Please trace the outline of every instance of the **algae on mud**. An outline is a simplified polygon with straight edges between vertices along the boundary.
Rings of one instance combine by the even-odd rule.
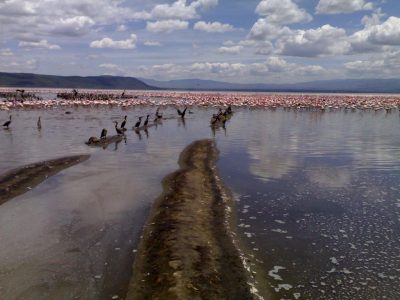
[[[140,299],[253,299],[248,282],[248,277],[240,257],[239,252],[228,232],[227,219],[227,203],[218,176],[215,164],[218,156],[215,144],[212,140],[201,140],[193,143],[184,150],[180,158],[180,169],[165,178],[163,182],[164,191],[155,204],[146,227],[133,268],[133,275],[126,299],[133,300]]]
[[[88,155],[77,155],[73,156],[65,157],[31,164],[14,169],[0,176],[0,205],[13,198],[26,192],[39,184],[51,176],[67,168],[84,161],[91,157]]]

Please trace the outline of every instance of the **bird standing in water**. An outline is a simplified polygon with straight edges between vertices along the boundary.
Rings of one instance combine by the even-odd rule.
[[[10,114],[9,119],[9,120],[4,123],[3,126],[5,129],[9,129],[10,123],[11,125],[12,117]]]
[[[121,128],[125,128],[126,123],[127,119],[127,116],[125,116],[124,119],[121,124]]]
[[[101,132],[101,134],[100,139],[106,139],[107,133],[107,129],[103,128]]]
[[[147,127],[149,119],[149,115],[150,117],[149,113],[146,117],[146,119],[144,123],[144,127],[145,125]]]
[[[40,130],[42,127],[41,122],[41,118],[39,115],[37,123],[37,128]]]
[[[134,127],[135,127],[136,130],[139,126],[140,126],[142,118],[143,117],[139,117],[139,119],[137,123],[136,123]]]
[[[124,133],[122,129],[120,128],[118,128],[118,122],[116,121],[114,121],[115,125],[115,129],[118,135],[124,135]]]

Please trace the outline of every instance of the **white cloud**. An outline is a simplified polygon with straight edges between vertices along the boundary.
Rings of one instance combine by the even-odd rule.
[[[235,45],[237,46],[224,46],[219,48],[218,51],[219,53],[226,54],[239,54],[243,48],[243,46],[239,45]]]
[[[234,27],[232,25],[228,24],[223,24],[219,22],[210,22],[198,21],[200,22],[196,22],[193,28],[196,30],[204,31],[209,32],[218,33],[222,33],[232,31],[234,30]]]
[[[105,70],[104,75],[125,75],[126,73],[125,69],[115,64],[109,63],[103,63],[105,64],[100,64],[99,67]]]
[[[187,29],[189,24],[187,21],[175,20],[163,20],[161,21],[151,22],[147,22],[147,26],[146,27],[148,31],[157,33],[164,32],[170,32],[178,30],[182,30]]]
[[[40,29],[48,30],[50,32],[57,35],[74,36],[81,36],[89,32],[90,28],[96,23],[89,17],[85,16],[75,16],[77,17],[65,18],[61,18],[52,24],[47,24],[43,26],[40,26]]]
[[[145,41],[144,44],[145,46],[154,47],[159,47],[163,45],[159,42],[155,41]]]
[[[383,50],[382,47],[387,46],[400,46],[400,18],[394,17],[390,17],[384,22],[380,24],[380,18],[375,13],[372,17],[363,19],[365,25],[364,29],[356,32],[349,37],[353,53],[357,53],[378,52]]]
[[[319,14],[331,14],[352,13],[357,11],[366,10],[372,10],[374,6],[372,2],[367,2],[364,0],[320,0],[316,8],[316,12]]]
[[[35,48],[39,49],[58,50],[62,48],[59,45],[51,44],[46,40],[41,40],[37,42],[33,41],[32,42],[24,41],[19,42],[18,46],[22,48],[29,48],[27,49]]]
[[[198,10],[200,9],[204,10],[212,8],[218,4],[218,0],[198,0],[192,2],[188,5],[186,0],[178,0],[171,4],[161,4],[155,5],[153,9],[149,12],[144,11],[138,14],[137,13],[137,17],[150,20],[176,19],[183,20],[187,20],[192,19],[199,18]]]
[[[0,56],[13,56],[14,54],[11,50],[10,48],[2,48],[4,49],[0,49]]]
[[[125,32],[127,29],[126,25],[120,24],[122,25],[118,25],[116,29],[117,32]]]
[[[258,14],[266,17],[269,23],[285,24],[302,23],[308,22],[312,20],[312,16],[304,9],[299,8],[296,3],[291,0],[262,0],[255,9]]]
[[[282,27],[276,24],[271,23],[270,24],[266,18],[261,18],[257,20],[257,21],[253,26],[250,31],[248,38],[252,40],[271,40],[276,39],[276,38],[285,36],[290,35],[292,31],[288,27],[284,26]]]
[[[324,25],[318,28],[306,30],[295,30],[289,35],[278,40],[277,45],[278,52],[284,55],[306,57],[312,57],[328,55],[340,55],[348,53],[350,49],[350,44],[347,40],[347,36],[345,30],[341,28],[334,27],[330,25]]]
[[[378,53],[380,54],[371,55],[368,60],[356,60],[345,63],[344,66],[345,70],[351,75],[359,77],[371,77],[372,74],[374,78],[389,78],[398,77],[400,72],[400,51],[392,51],[394,52]]]
[[[7,60],[0,59],[0,71],[5,72],[29,72],[33,71],[37,69],[37,62],[35,59],[23,60],[12,60],[10,61],[7,57]]]
[[[10,1],[0,1],[0,25],[6,37],[25,36],[26,39],[29,36],[39,39],[43,39],[50,35],[80,36],[86,34],[95,26],[113,24],[118,20],[120,22],[126,20],[132,19],[134,13],[130,8],[121,6],[122,1],[94,0],[73,0],[65,1],[43,0],[39,1],[19,0],[14,0]]]
[[[123,49],[132,49],[136,48],[136,45],[137,37],[135,34],[131,34],[129,38],[125,40],[115,41],[110,38],[106,37],[100,40],[97,40],[90,43],[90,47],[93,48],[102,48]]]

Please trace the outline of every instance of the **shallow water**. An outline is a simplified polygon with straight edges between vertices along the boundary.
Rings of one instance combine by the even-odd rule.
[[[123,110],[119,108],[76,108],[67,116],[64,109],[13,111],[12,129],[0,131],[0,170],[4,171],[24,164],[66,155],[88,153],[92,155],[88,161],[65,170],[44,182],[34,189],[0,206],[0,244],[5,246],[0,247],[0,293],[6,299],[108,299],[114,295],[123,296],[129,276],[136,246],[150,206],[161,191],[161,179],[176,168],[180,151],[193,140],[215,136],[220,153],[219,165],[221,176],[234,194],[238,211],[238,229],[246,246],[260,262],[261,269],[269,281],[259,283],[269,287],[277,299],[397,299],[400,292],[400,194],[398,184],[400,177],[400,119],[397,113],[340,110],[328,112],[238,109],[224,130],[211,131],[207,123],[214,110],[194,108],[185,123],[178,119],[165,120],[161,126],[151,128],[139,136],[129,129],[126,140],[103,149],[87,147],[83,142],[106,126],[113,135],[113,121],[128,115],[128,128],[132,127],[138,115],[143,115],[155,109],[143,107]],[[36,119],[42,115],[42,131],[36,129]],[[8,119],[8,112],[0,111],[0,120]],[[166,109],[164,116],[175,115],[174,109]]]
[[[400,299],[400,192],[398,184],[400,180],[400,119],[398,114],[387,114],[383,112],[340,111],[324,113],[318,112],[277,111],[243,111],[236,114],[229,129],[232,139],[219,144],[224,153],[220,162],[220,169],[225,181],[234,193],[237,203],[239,231],[245,236],[246,245],[261,262],[261,269],[268,278],[270,287],[277,299]]]

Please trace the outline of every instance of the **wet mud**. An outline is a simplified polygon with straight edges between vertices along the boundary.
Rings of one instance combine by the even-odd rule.
[[[251,292],[246,271],[241,260],[239,253],[229,233],[228,206],[228,201],[217,173],[216,162],[218,155],[215,143],[210,140],[201,140],[193,143],[184,150],[180,157],[180,169],[165,178],[163,182],[164,192],[155,203],[146,226],[133,269],[133,275],[126,300],[142,299],[251,299],[255,298]]]
[[[77,155],[75,156],[64,157],[31,164],[14,169],[0,176],[0,205],[13,198],[30,190],[48,178],[67,168],[87,160],[91,156],[87,155]]]

